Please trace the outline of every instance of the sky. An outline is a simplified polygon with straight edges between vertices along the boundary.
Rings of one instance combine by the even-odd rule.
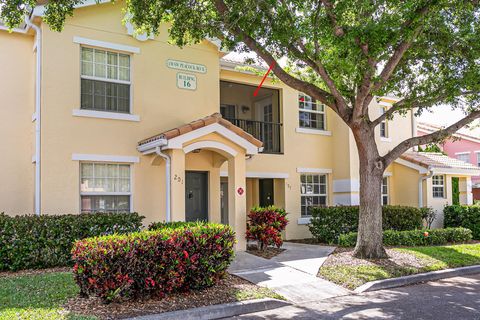
[[[441,126],[447,126],[452,124],[461,119],[466,115],[460,110],[453,110],[447,106],[438,106],[440,107],[433,108],[432,112],[425,112],[416,120],[420,122],[424,122]],[[460,132],[480,138],[480,130],[479,121],[477,120],[474,125],[469,128],[464,128],[460,130]]]

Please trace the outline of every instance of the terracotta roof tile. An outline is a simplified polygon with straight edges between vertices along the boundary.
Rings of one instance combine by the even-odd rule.
[[[216,113],[201,119],[196,120],[184,125],[182,125],[176,128],[168,130],[156,135],[146,139],[140,141],[137,145],[141,145],[161,139],[171,139],[184,134],[212,124],[217,123],[223,126],[258,147],[262,147],[263,143],[239,127],[236,126],[227,120],[222,118],[221,113]]]
[[[405,152],[400,158],[415,164],[428,168],[462,169],[463,170],[473,170],[480,171],[480,167],[474,165],[454,158],[449,157],[441,153],[419,152]]]

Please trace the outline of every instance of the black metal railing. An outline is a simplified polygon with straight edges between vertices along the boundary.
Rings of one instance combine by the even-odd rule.
[[[224,118],[231,122],[235,125],[241,128],[245,131],[249,133],[259,140],[263,142],[263,153],[281,153],[281,129],[282,125],[281,123],[267,122],[251,120],[231,118]]]

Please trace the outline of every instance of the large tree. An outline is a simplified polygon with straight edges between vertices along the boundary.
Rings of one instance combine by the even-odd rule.
[[[477,0],[228,0],[126,0],[126,6],[132,17],[132,21],[142,32],[157,33],[161,22],[170,22],[170,37],[176,45],[183,46],[210,38],[220,39],[226,48],[254,52],[268,65],[274,64],[273,72],[285,84],[309,95],[331,108],[351,128],[358,150],[360,169],[360,214],[358,236],[355,255],[362,258],[382,258],[387,256],[382,244],[381,184],[384,169],[409,148],[442,140],[480,116],[479,102],[480,82],[480,12]],[[441,105],[465,109],[465,117],[451,126],[427,135],[408,138],[386,153],[381,155],[376,144],[374,130],[380,123],[396,114],[405,114],[410,110],[420,111]],[[66,15],[73,15],[73,8],[84,0],[57,0],[48,2],[44,20],[55,30],[61,31]],[[35,0],[0,0],[3,7],[1,17],[10,28],[17,25],[35,4]],[[401,98],[387,112],[372,119],[367,109],[376,96],[393,95]],[[280,58],[289,60],[286,64],[277,63]]]

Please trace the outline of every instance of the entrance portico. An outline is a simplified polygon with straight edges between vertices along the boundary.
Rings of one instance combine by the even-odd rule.
[[[228,223],[235,231],[237,235],[236,250],[245,250],[246,212],[246,157],[257,154],[262,145],[260,141],[223,118],[217,113],[171,130],[166,131],[157,135],[139,142],[138,149],[144,155],[150,157],[151,165],[161,165],[165,163],[166,175],[166,221],[185,221],[189,217],[208,217],[208,221],[219,223],[222,221],[221,215],[220,186],[220,168],[226,160],[228,164]],[[209,213],[199,213],[207,207]],[[206,197],[206,205],[204,205],[203,197]],[[186,171],[190,177],[187,182]],[[205,179],[205,183],[199,181]]]

